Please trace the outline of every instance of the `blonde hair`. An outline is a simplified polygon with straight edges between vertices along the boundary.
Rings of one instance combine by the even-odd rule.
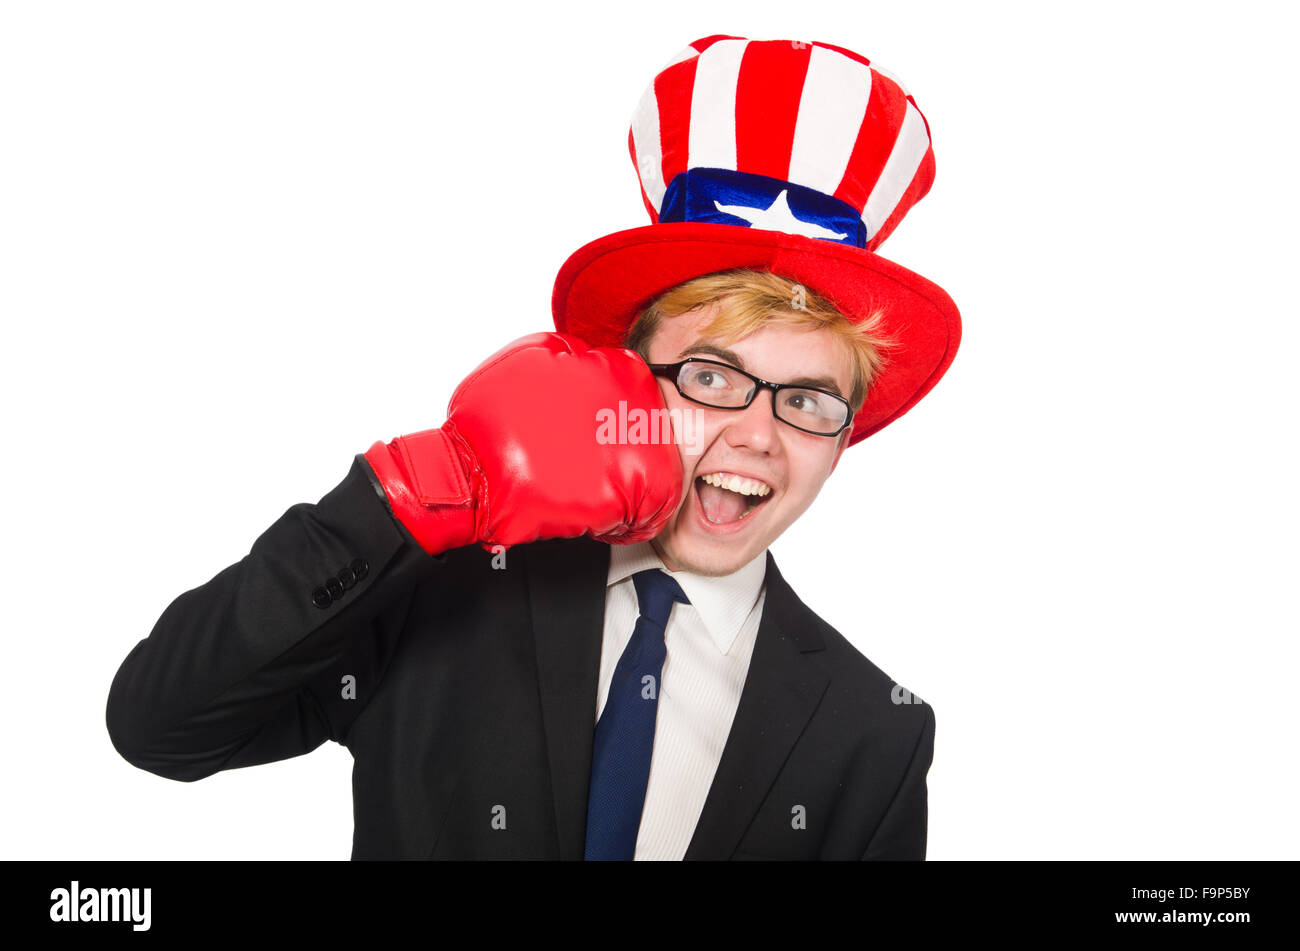
[[[850,349],[853,366],[853,379],[849,401],[854,415],[860,410],[870,385],[887,361],[883,351],[896,344],[880,332],[885,312],[877,307],[863,322],[853,323],[827,300],[804,285],[770,272],[735,268],[691,279],[665,291],[640,313],[629,329],[623,344],[649,361],[649,343],[665,317],[674,317],[719,301],[719,311],[702,332],[729,344],[769,325],[829,330],[843,340]]]

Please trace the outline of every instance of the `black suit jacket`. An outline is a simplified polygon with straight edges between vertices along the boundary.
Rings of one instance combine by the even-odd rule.
[[[478,545],[430,558],[393,517],[360,456],[343,482],[315,505],[294,505],[261,536],[244,559],[174,601],[122,664],[110,688],[106,713],[110,740],[129,763],[181,782],[306,753],[331,739],[353,753],[354,859],[498,858],[582,859],[609,547],[586,538],[538,542],[509,549],[503,569]],[[797,598],[768,553],[764,610],[743,691],[721,760],[686,855],[687,859],[924,859],[926,846],[927,774],[933,753],[934,715],[928,704],[900,702],[907,694]]]

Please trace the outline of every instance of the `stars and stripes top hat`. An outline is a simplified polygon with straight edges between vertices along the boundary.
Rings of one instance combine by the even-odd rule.
[[[690,278],[739,267],[770,271],[812,288],[855,323],[883,308],[882,333],[896,341],[854,421],[850,445],[869,436],[906,412],[934,386],[953,360],[960,338],[960,312],[938,285],[874,253],[910,208],[928,192],[936,171],[928,124],[901,81],[857,53],[822,42],[760,41],[716,34],[693,42],[653,79],[635,112],[627,140],[652,224],[601,237],[575,252],[560,269],[553,292],[554,326],[595,346],[620,345],[632,321],[657,295]]]

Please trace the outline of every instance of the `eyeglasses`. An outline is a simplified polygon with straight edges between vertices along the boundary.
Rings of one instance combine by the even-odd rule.
[[[728,364],[702,359],[690,359],[672,364],[647,364],[653,374],[673,381],[681,395],[689,400],[710,407],[736,410],[748,407],[762,388],[772,391],[772,412],[777,419],[801,431],[822,436],[836,436],[849,426],[852,420],[851,404],[844,398],[824,390],[796,385],[771,383]]]

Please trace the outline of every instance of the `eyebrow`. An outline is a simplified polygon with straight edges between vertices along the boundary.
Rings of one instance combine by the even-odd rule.
[[[748,370],[740,356],[733,351],[710,344],[700,343],[685,348],[678,355],[678,360],[684,360],[690,355],[708,354],[730,363],[743,370]],[[828,376],[805,376],[788,381],[784,385],[822,389],[844,398],[843,393],[834,379]]]

